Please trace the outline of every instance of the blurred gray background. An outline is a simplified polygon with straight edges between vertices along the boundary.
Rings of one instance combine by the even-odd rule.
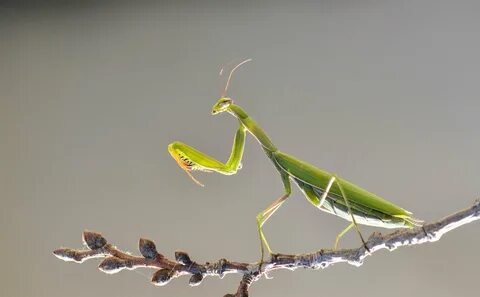
[[[167,144],[178,139],[224,161],[228,157],[237,122],[228,115],[210,116],[210,109],[219,96],[225,80],[217,76],[220,67],[251,57],[255,60],[238,71],[228,93],[257,120],[280,149],[340,175],[408,209],[421,219],[433,220],[470,205],[480,192],[479,86],[480,10],[479,1],[332,1],[315,2],[193,1],[109,2],[84,1],[74,4],[65,1],[1,2],[0,7],[0,226],[2,265],[0,272],[0,296],[221,296],[236,289],[240,275],[206,279],[200,287],[190,288],[185,276],[159,289],[148,282],[151,270],[106,275],[95,269],[100,261],[93,260],[80,265],[58,261],[50,252],[60,246],[81,247],[81,232],[85,229],[100,231],[116,246],[137,254],[138,237],[154,239],[160,252],[172,257],[176,249],[186,250],[198,262],[213,261],[221,257],[242,261],[256,261],[260,255],[255,216],[283,192],[280,178],[253,138],[248,138],[242,170],[236,175],[195,174],[207,187],[197,187],[167,154]],[[480,227],[476,222],[448,234],[437,243],[378,253],[359,268],[341,264],[322,270],[275,271],[273,280],[257,282],[251,289],[251,296],[469,296],[478,294]],[[264,227],[274,252],[299,253],[332,247],[335,236],[348,222],[314,209],[296,189],[292,196]],[[341,243],[341,247],[355,247],[361,244],[353,231]],[[366,234],[384,229],[361,228]]]

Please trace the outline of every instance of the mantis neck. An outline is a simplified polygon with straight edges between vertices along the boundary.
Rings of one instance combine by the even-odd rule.
[[[250,117],[248,115],[240,106],[234,104],[230,104],[228,111],[239,120],[242,124],[258,141],[262,145],[264,149],[270,152],[274,152],[278,150],[266,134],[261,127],[259,127],[257,123]]]

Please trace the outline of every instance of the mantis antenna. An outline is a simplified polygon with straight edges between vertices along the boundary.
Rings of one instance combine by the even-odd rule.
[[[245,60],[238,64],[231,70],[225,86],[225,88],[222,94],[222,98],[223,97],[226,95],[229,85],[230,82],[233,74],[235,70],[241,66],[242,65],[248,62],[252,61],[251,57],[250,59]],[[223,73],[223,67],[220,72],[220,75],[224,74]]]

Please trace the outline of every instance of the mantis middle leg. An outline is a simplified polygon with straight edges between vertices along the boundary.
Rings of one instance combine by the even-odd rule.
[[[261,263],[263,263],[264,255],[264,245],[270,254],[272,254],[272,251],[266,239],[262,229],[263,225],[276,211],[291,194],[291,186],[289,178],[287,174],[282,174],[282,180],[284,184],[285,194],[276,200],[268,207],[263,211],[258,214],[256,218],[257,222],[257,226],[259,234],[261,247]]]

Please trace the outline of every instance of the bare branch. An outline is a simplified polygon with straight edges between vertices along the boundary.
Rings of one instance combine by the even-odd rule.
[[[345,249],[339,250],[323,249],[313,253],[292,255],[284,254],[272,254],[270,260],[263,263],[256,262],[252,263],[231,262],[224,258],[212,263],[199,264],[191,260],[187,253],[179,251],[175,252],[175,260],[171,260],[158,253],[153,241],[146,239],[139,239],[139,249],[142,256],[133,256],[118,249],[112,245],[99,233],[87,231],[83,232],[83,239],[87,249],[80,250],[67,248],[58,249],[53,252],[56,257],[65,261],[73,261],[79,263],[92,258],[105,258],[99,265],[99,269],[106,273],[113,274],[125,269],[131,270],[141,267],[155,268],[156,270],[152,277],[152,284],[161,286],[165,285],[174,278],[184,275],[190,275],[189,285],[194,286],[199,285],[206,276],[217,276],[221,278],[228,273],[242,273],[243,277],[236,293],[223,296],[226,297],[247,297],[250,285],[272,270],[285,269],[294,270],[298,268],[325,268],[332,264],[343,262],[356,266],[361,266],[366,257],[381,249],[395,250],[397,247],[420,244],[437,241],[446,233],[456,228],[474,221],[480,219],[480,200],[477,200],[471,207],[457,212],[435,222],[429,223],[415,229],[401,229],[385,235],[376,232],[371,235],[364,246],[354,249]]]

